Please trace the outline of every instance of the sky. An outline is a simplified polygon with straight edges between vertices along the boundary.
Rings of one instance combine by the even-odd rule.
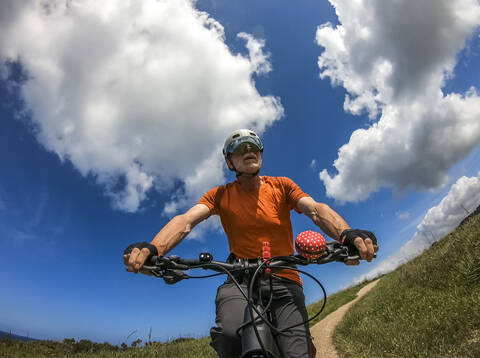
[[[327,1],[277,1],[157,0],[127,1],[7,0],[0,3],[0,242],[3,249],[0,255],[0,330],[42,339],[61,339],[68,337],[120,344],[133,332],[129,340],[149,337],[162,341],[180,336],[206,336],[214,321],[214,297],[222,279],[186,280],[170,287],[155,278],[125,272],[122,251],[133,242],[148,241],[175,215],[183,213],[213,186],[236,180],[223,163],[221,149],[226,136],[238,127],[255,129],[265,142],[262,175],[289,177],[317,201],[327,203],[353,227],[375,231],[380,247],[376,260],[353,267],[337,263],[306,269],[322,281],[328,294],[395,269],[450,231],[480,203],[480,4],[477,0]],[[228,243],[217,218],[212,218],[198,226],[171,254],[194,259],[202,251],[211,252],[217,260],[228,257]],[[320,230],[307,217],[291,212],[294,235],[306,230]],[[309,278],[303,278],[307,304],[321,299],[321,291]]]

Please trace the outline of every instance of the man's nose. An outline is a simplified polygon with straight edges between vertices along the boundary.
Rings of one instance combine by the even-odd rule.
[[[251,152],[252,148],[253,147],[249,144],[247,144],[246,147],[246,152]]]

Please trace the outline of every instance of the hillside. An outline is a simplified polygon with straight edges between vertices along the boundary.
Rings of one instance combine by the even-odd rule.
[[[476,357],[480,357],[480,215],[476,214],[461,224],[456,230],[439,241],[423,254],[383,277],[375,288],[349,311],[335,332],[334,341],[338,351],[344,357]]]
[[[471,218],[480,214],[480,204],[475,210],[475,211],[471,213],[464,219],[462,221],[459,225],[459,227],[463,225],[463,224],[471,219]]]
[[[9,332],[0,331],[0,338],[7,338],[15,340],[26,341],[35,341],[36,339],[19,335],[13,334]]]

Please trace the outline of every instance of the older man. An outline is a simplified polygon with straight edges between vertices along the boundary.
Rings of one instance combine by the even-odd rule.
[[[260,255],[263,242],[270,242],[272,256],[282,256],[294,254],[293,232],[289,212],[293,210],[306,215],[329,236],[357,249],[361,258],[371,262],[378,247],[375,236],[371,232],[362,230],[351,230],[345,220],[327,205],[316,201],[300,189],[291,179],[284,177],[259,176],[262,163],[263,143],[255,132],[247,129],[241,129],[232,133],[226,140],[223,151],[228,168],[236,173],[237,178],[234,182],[213,188],[202,197],[199,202],[182,215],[175,216],[155,237],[150,244],[142,243],[131,245],[123,258],[129,272],[142,272],[142,266],[148,257],[153,254],[164,255],[174,248],[197,224],[213,215],[219,215],[230,245],[230,259],[257,259]],[[232,281],[228,280],[218,288],[216,299],[216,326],[211,329],[212,345],[221,357],[239,357],[241,353],[241,342],[236,332],[242,322],[246,301]],[[285,270],[275,274],[273,282],[273,297],[271,308],[275,315],[278,328],[287,327],[308,320],[301,280],[297,271]],[[314,349],[311,343],[308,323],[292,328],[287,334],[279,335],[278,344],[284,355],[290,357],[312,357]],[[347,265],[357,265],[358,261],[350,261]],[[246,290],[246,281],[241,285]]]

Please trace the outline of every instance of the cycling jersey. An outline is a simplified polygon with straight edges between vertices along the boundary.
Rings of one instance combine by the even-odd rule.
[[[256,258],[261,255],[262,243],[266,241],[270,242],[272,256],[282,256],[294,254],[293,232],[289,213],[293,209],[299,212],[296,206],[299,199],[308,196],[291,179],[284,177],[274,177],[262,176],[262,183],[258,191],[250,192],[243,189],[237,181],[209,190],[197,203],[206,205],[210,210],[212,215],[219,215],[224,229],[227,235],[231,253],[238,258]],[[297,271],[284,270],[276,274],[301,284],[301,280]]]

